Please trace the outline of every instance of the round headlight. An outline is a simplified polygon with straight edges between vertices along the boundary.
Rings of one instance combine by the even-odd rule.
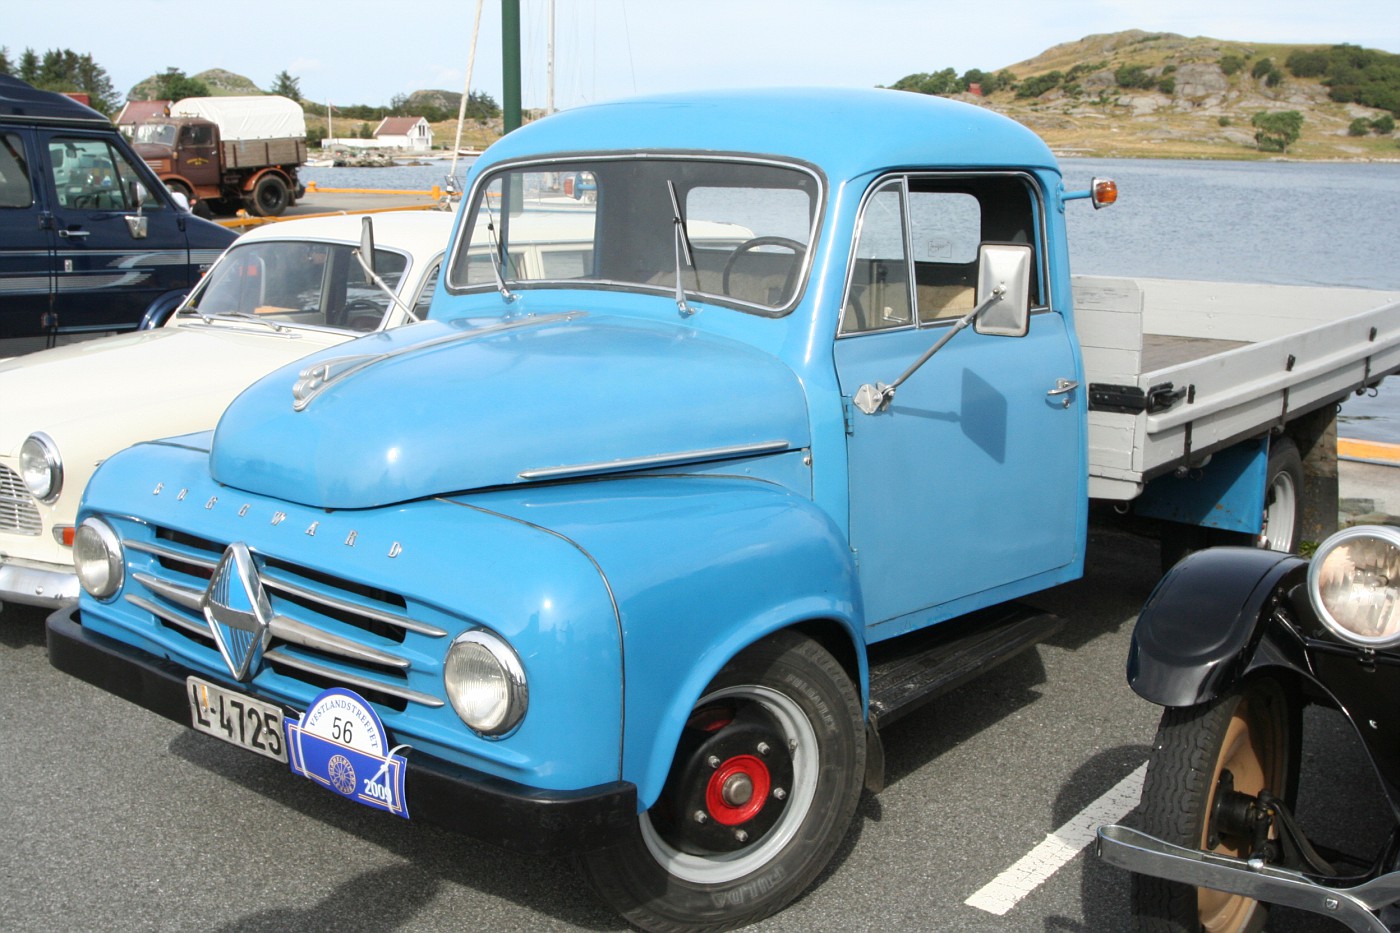
[[[513,650],[497,636],[483,629],[474,629],[464,633],[455,640],[448,652],[444,669],[444,682],[450,702],[461,719],[473,730],[485,736],[500,736],[514,729],[524,714],[529,699],[523,669]]]
[[[121,587],[124,575],[124,559],[120,539],[112,528],[100,519],[89,517],[78,526],[74,536],[73,553],[75,568],[80,584],[86,592],[98,599],[108,599]]]
[[[22,479],[29,492],[39,501],[50,502],[57,498],[62,488],[63,470],[57,446],[46,434],[36,433],[29,436],[21,446],[19,462]]]
[[[1400,644],[1400,529],[1386,526],[1359,526],[1334,534],[1320,545],[1309,569],[1308,588],[1313,607],[1325,625],[1342,640],[1368,648],[1383,648]]]

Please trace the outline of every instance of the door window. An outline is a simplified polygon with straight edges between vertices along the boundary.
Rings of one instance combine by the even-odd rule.
[[[143,180],[125,157],[104,140],[91,138],[54,137],[49,140],[50,163],[55,191],[59,206],[75,210],[102,211],[134,211],[137,206],[133,198],[133,185]],[[148,191],[142,207],[147,210],[159,209],[164,206]]]
[[[17,134],[0,134],[0,208],[26,208],[33,204],[33,192],[24,151],[23,142]]]

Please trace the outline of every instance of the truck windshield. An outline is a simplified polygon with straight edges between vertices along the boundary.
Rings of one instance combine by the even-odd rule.
[[[647,290],[674,296],[679,272],[681,289],[690,300],[710,300],[758,313],[777,314],[790,308],[802,290],[822,189],[817,175],[803,168],[753,160],[651,157],[590,160],[511,168],[488,175],[478,184],[466,216],[470,219],[445,281],[452,291],[498,287],[497,275],[508,288],[556,285]]]
[[[135,132],[135,142],[140,143],[161,145],[171,147],[175,146],[177,129],[174,124],[154,123],[137,125]]]
[[[309,241],[259,241],[232,246],[191,297],[184,311],[206,317],[252,316],[272,324],[297,324],[326,326],[356,331],[377,330],[390,304],[390,298],[366,277],[361,264],[354,259],[352,245]],[[375,249],[375,270],[389,287],[396,288],[408,262],[403,254],[382,249]]]

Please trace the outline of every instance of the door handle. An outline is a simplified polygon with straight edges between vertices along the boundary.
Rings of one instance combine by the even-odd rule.
[[[1062,396],[1063,408],[1069,408],[1072,402],[1068,394],[1079,387],[1079,381],[1062,378],[1057,378],[1055,388],[1047,391],[1047,397]]]
[[[63,238],[78,239],[89,237],[91,231],[83,230],[74,230],[64,229],[58,231],[58,235]]]

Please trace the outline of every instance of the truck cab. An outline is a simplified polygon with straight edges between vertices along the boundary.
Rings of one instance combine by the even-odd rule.
[[[169,313],[237,234],[191,215],[176,205],[163,186],[105,117],[66,96],[37,90],[17,79],[0,76],[0,288],[6,296],[0,315],[0,355],[82,335],[133,329]]]
[[[220,183],[219,127],[212,121],[196,118],[167,118],[152,119],[136,127],[133,142],[136,151],[168,186],[190,198],[200,189],[217,188]]]

